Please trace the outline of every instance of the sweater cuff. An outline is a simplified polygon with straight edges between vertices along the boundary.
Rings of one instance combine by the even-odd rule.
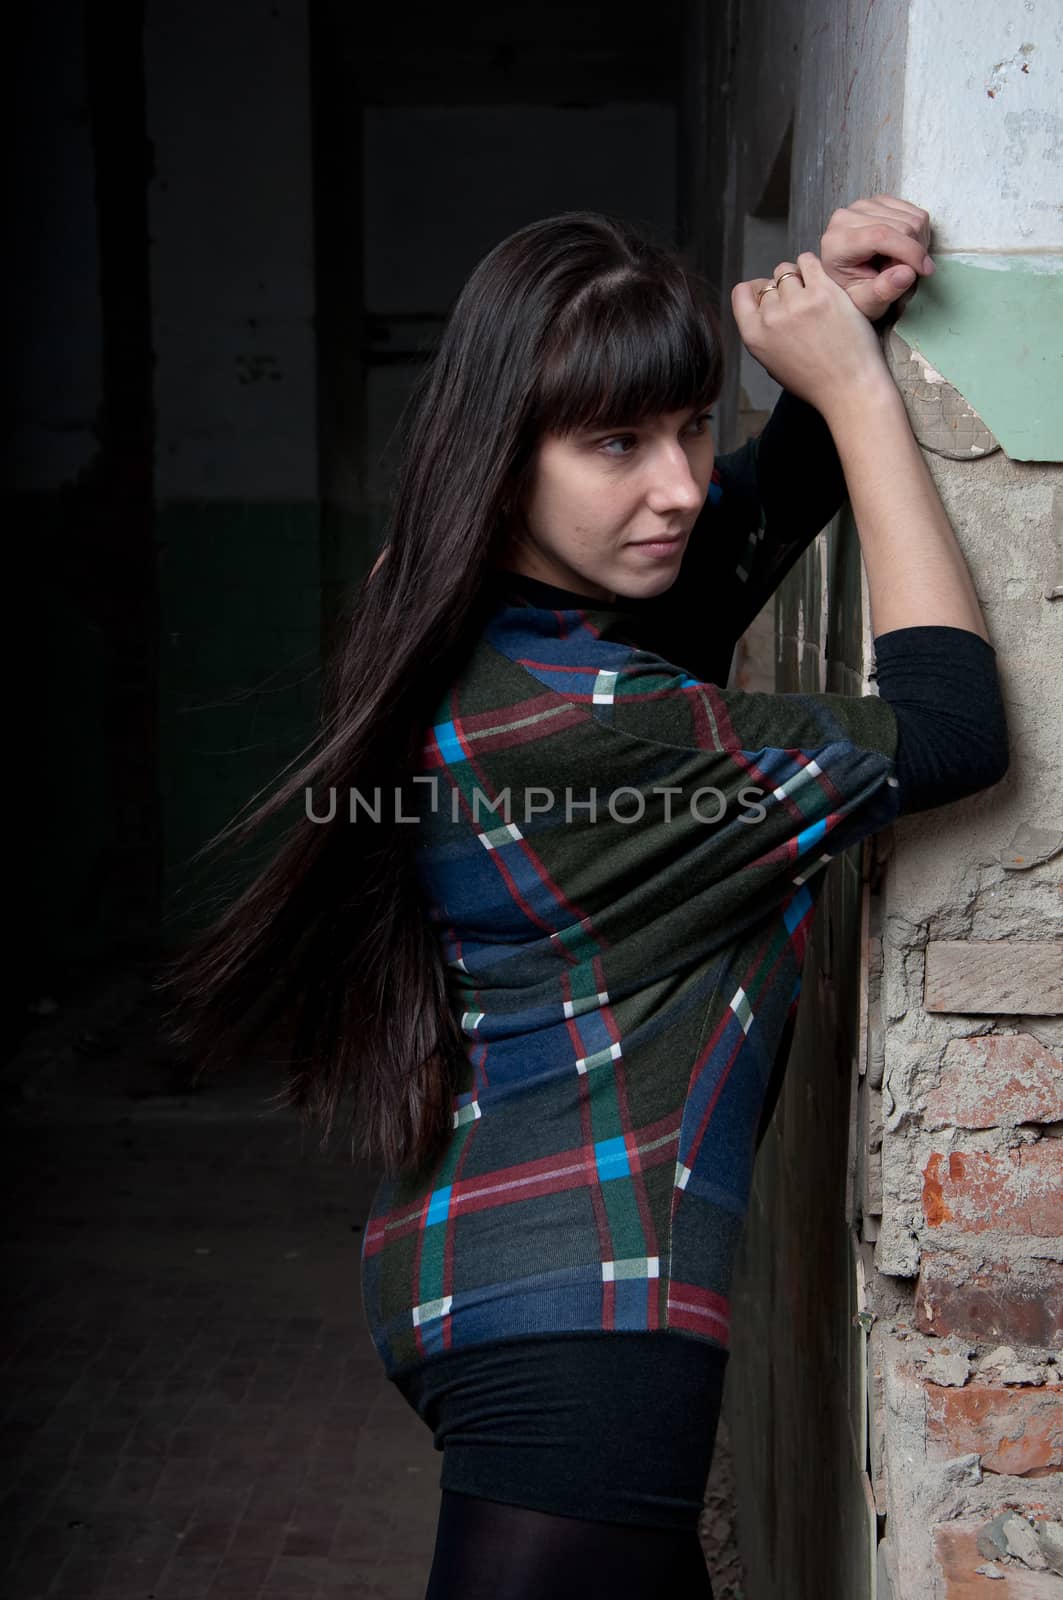
[[[876,662],[874,672],[880,697],[890,703],[897,721],[896,774],[900,784],[902,813],[929,809],[970,795],[1003,779],[1009,764],[1008,733],[994,646],[970,630],[941,625],[924,625],[890,630],[874,639]]]

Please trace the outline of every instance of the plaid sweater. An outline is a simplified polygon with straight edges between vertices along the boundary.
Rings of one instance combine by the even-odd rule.
[[[728,1348],[729,1290],[766,1089],[796,1013],[806,939],[828,861],[898,815],[897,722],[888,702],[873,695],[751,693],[723,687],[736,638],[841,501],[845,487],[827,430],[812,409],[784,394],[762,436],[720,460],[673,589],[649,602],[537,604],[552,587],[494,572],[490,616],[458,678],[443,693],[425,739],[417,800],[418,860],[427,911],[446,960],[466,1044],[467,1064],[453,1099],[453,1133],[432,1172],[381,1180],[373,1198],[361,1250],[363,1309],[389,1377],[435,1353],[548,1332],[671,1329]],[[794,482],[818,484],[803,506]]]

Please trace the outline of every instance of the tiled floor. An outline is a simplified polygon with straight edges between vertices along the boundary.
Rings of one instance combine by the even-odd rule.
[[[0,1329],[0,1411],[5,1438],[0,1467],[0,1597],[15,1600],[422,1600],[432,1557],[442,1461],[428,1431],[385,1378],[362,1315],[358,1255],[374,1179],[344,1156],[342,1135],[327,1156],[294,1115],[275,1106],[283,1074],[259,1067],[190,1084],[187,1073],[158,1042],[156,1019],[137,980],[122,979],[39,1026],[0,1078],[4,1170],[9,1190],[8,1310]],[[723,1428],[700,1531],[719,1600],[741,1600],[729,1455]]]
[[[325,1157],[291,1114],[262,1109],[276,1077],[191,1095],[94,1096],[72,1092],[69,1058],[52,1091],[7,1107],[6,1170],[16,1174],[2,1357],[4,1433],[0,1592],[9,1600],[198,1600],[202,1597],[363,1600],[421,1600],[433,1549],[440,1459],[425,1428],[386,1381],[361,1315],[357,1254],[372,1184],[341,1153]]]

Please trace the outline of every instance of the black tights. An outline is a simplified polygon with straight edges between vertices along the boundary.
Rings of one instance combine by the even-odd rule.
[[[544,1512],[443,1489],[433,1562],[425,1600],[604,1600],[712,1600],[712,1589],[696,1531],[589,1520]]]

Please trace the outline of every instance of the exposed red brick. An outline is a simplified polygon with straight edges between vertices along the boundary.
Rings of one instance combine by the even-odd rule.
[[[1060,1579],[1051,1572],[1025,1571],[1011,1563],[1006,1569],[1006,1576],[1003,1580],[979,1574],[976,1569],[986,1564],[986,1558],[977,1548],[978,1531],[991,1519],[989,1515],[978,1520],[952,1521],[934,1527],[934,1549],[943,1582],[942,1600],[1058,1600]],[[1044,1514],[1043,1508],[1038,1508],[1033,1514]]]
[[[1045,1385],[1041,1387],[991,1386],[970,1383],[962,1387],[947,1387],[925,1382],[928,1456],[941,1460],[974,1452],[981,1457],[983,1471],[1020,1476],[1042,1475],[1063,1466],[1063,1385]]]
[[[916,1324],[921,1332],[945,1336],[953,1333],[973,1340],[1055,1349],[1063,1344],[1063,1265],[1041,1261],[1018,1276],[1007,1261],[987,1264],[975,1272],[957,1258],[929,1251],[923,1253],[916,1295]]]
[[[975,1233],[993,1229],[1009,1233],[1051,1238],[1063,1234],[1063,1142],[1050,1137],[1035,1144],[998,1152],[970,1152],[932,1153],[924,1170],[923,1209],[928,1227],[951,1223],[961,1230]]]
[[[975,1129],[1026,1122],[1045,1123],[1063,1121],[1063,1061],[1029,1034],[997,1034],[953,1040],[947,1045],[942,1071],[936,1087],[925,1099],[924,1126],[932,1130],[948,1126]]]
[[[942,1183],[939,1174],[939,1170],[943,1157],[935,1152],[930,1158],[924,1171],[924,1180],[922,1201],[925,1220],[928,1226],[935,1227],[951,1219],[951,1213],[944,1204]]]

